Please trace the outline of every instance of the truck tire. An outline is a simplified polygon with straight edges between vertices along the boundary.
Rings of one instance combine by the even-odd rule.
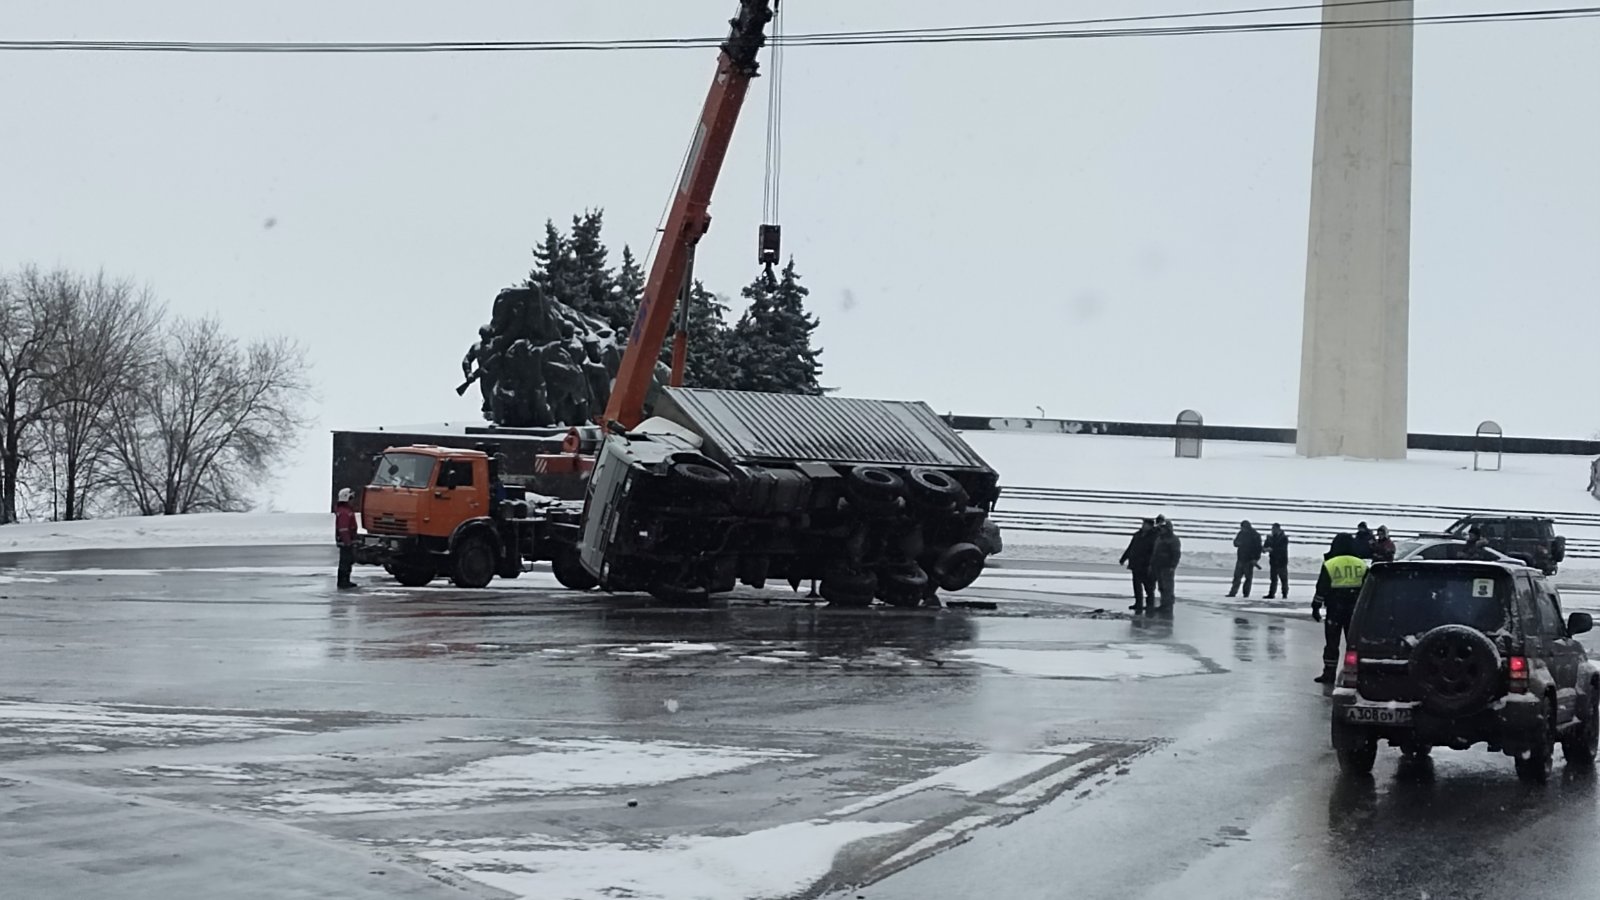
[[[418,563],[416,564],[394,564],[385,567],[400,585],[407,587],[422,587],[428,585],[436,576],[434,566],[430,563]]]
[[[681,462],[673,465],[670,470],[671,477],[676,484],[695,494],[703,496],[720,496],[728,492],[732,486],[732,479],[729,474],[704,463],[692,462]]]
[[[840,568],[830,573],[821,581],[820,592],[831,606],[846,608],[863,608],[871,605],[877,590],[877,577],[871,572]]]
[[[914,467],[908,471],[907,481],[911,494],[922,505],[936,509],[945,509],[956,505],[965,499],[965,490],[954,478],[942,471],[924,467]]]
[[[878,466],[856,466],[850,470],[847,483],[847,490],[854,499],[867,503],[881,503],[894,500],[904,494],[904,483],[900,476],[889,470]]]
[[[451,580],[459,588],[478,589],[487,586],[493,578],[497,564],[496,554],[492,545],[482,537],[474,536],[462,539],[451,556],[452,569]]]
[[[982,550],[972,543],[956,543],[940,554],[930,573],[940,588],[947,591],[959,591],[971,585],[981,574],[984,568],[985,557]]]
[[[928,590],[930,579],[926,572],[918,565],[912,563],[907,566],[893,568],[883,573],[879,578],[879,596],[889,605],[901,608],[915,608],[922,605]]]
[[[552,561],[552,569],[555,579],[565,588],[577,591],[587,591],[596,587],[598,582],[581,564],[577,547],[570,545],[560,547]]]

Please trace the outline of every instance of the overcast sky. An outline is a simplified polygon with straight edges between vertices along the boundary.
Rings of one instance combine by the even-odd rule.
[[[786,58],[782,226],[819,317],[826,383],[856,396],[926,399],[941,412],[1163,421],[1192,406],[1216,424],[1294,425],[1317,55],[1314,32],[920,47],[792,48]],[[272,499],[278,508],[313,509],[324,505],[330,428],[476,419],[475,393],[456,398],[460,359],[497,290],[525,276],[543,220],[603,206],[611,247],[648,245],[715,64],[712,50],[625,53],[311,56],[0,53],[0,263],[97,268],[147,284],[178,314],[216,314],[239,335],[290,334],[309,347],[319,388],[316,423]],[[1514,434],[1589,436],[1600,424],[1589,386],[1596,382],[1600,253],[1600,20],[1418,28],[1416,42],[1410,428],[1464,432],[1486,417]],[[478,0],[474,3],[157,0],[0,1],[4,37],[193,40],[525,40],[721,35],[734,0]],[[785,0],[789,32],[969,24],[1249,6],[1225,0],[1028,1]],[[711,288],[732,295],[757,272],[766,84],[757,83],[730,153],[697,269]],[[1511,8],[1519,4],[1420,0],[1418,14]]]

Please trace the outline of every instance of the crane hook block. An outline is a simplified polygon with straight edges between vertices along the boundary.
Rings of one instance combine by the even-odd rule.
[[[759,242],[758,260],[761,264],[770,265],[778,264],[780,260],[781,232],[781,226],[774,224],[761,224],[759,228]]]

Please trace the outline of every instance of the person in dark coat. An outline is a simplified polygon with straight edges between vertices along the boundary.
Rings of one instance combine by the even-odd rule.
[[[1244,597],[1250,597],[1254,570],[1259,567],[1263,546],[1261,537],[1248,520],[1241,522],[1240,528],[1233,541],[1233,545],[1236,549],[1236,562],[1233,573],[1232,586],[1227,596],[1234,597],[1238,595],[1242,581]]]
[[[1263,543],[1269,562],[1269,592],[1266,599],[1275,599],[1281,586],[1282,596],[1286,598],[1288,594],[1288,579],[1287,575],[1289,540],[1280,523],[1274,523]]]
[[[1156,536],[1155,520],[1146,518],[1132,536],[1119,562],[1128,568],[1132,579],[1134,602],[1129,609],[1142,612],[1148,598],[1149,607],[1154,609],[1156,605],[1155,584],[1151,577],[1150,561]]]
[[[1372,549],[1375,536],[1364,521],[1359,523],[1353,537],[1354,545],[1351,555],[1368,560],[1372,559]]]
[[[1335,537],[1322,567],[1312,605],[1312,620],[1324,622],[1325,644],[1322,656],[1322,673],[1314,680],[1320,684],[1332,684],[1339,662],[1341,641],[1346,638],[1352,614],[1368,569],[1367,561],[1355,555],[1355,540],[1349,533],[1340,533]],[[1327,609],[1325,620],[1322,611],[1325,605]]]
[[[1376,562],[1387,562],[1395,560],[1396,546],[1388,531],[1387,526],[1379,525],[1372,546],[1372,560]]]
[[[342,488],[338,494],[335,512],[335,537],[339,555],[337,575],[337,588],[348,589],[358,586],[350,579],[355,559],[355,545],[357,533],[356,518],[351,506],[353,492],[348,488]]]
[[[1160,610],[1171,610],[1174,602],[1174,586],[1175,572],[1181,558],[1181,543],[1174,530],[1172,523],[1159,517],[1151,556],[1150,571],[1153,580],[1160,591]]]

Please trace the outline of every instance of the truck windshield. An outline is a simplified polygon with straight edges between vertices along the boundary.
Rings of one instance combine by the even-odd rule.
[[[1361,611],[1357,627],[1363,642],[1385,642],[1425,632],[1443,624],[1461,624],[1489,633],[1505,626],[1504,598],[1511,587],[1509,576],[1490,572],[1483,573],[1467,570],[1444,570],[1392,569],[1375,573],[1368,581],[1361,602]]]
[[[434,464],[434,457],[412,453],[386,453],[380,459],[372,482],[373,486],[384,486],[414,488],[428,488]]]

